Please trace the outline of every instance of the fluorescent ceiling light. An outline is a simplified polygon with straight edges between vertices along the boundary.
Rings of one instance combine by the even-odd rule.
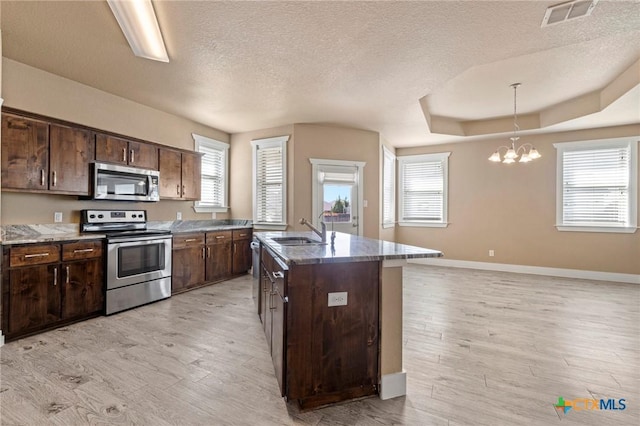
[[[169,62],[168,56],[156,17],[151,0],[107,0],[109,5],[127,40],[133,51],[136,56],[163,62]]]

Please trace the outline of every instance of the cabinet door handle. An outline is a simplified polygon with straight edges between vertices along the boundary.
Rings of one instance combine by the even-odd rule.
[[[57,174],[55,170],[52,173],[53,179],[52,186],[56,186],[57,182]]]
[[[211,256],[211,247],[207,247],[207,258],[210,258]]]
[[[182,196],[186,195],[185,194],[185,185],[182,185]]]
[[[273,304],[273,295],[276,294],[275,292],[271,291],[269,297],[269,309],[272,310],[276,309],[275,305],[274,307]]]
[[[126,153],[126,148],[123,148],[122,151],[122,161],[126,163],[127,162]]]
[[[180,186],[181,185],[177,184],[177,194],[179,197],[180,193]]]
[[[44,186],[45,184],[45,173],[44,169],[41,169],[41,186]]]
[[[189,238],[184,240],[186,241],[184,242],[192,242],[198,240],[195,238]]]
[[[219,235],[214,238],[218,239],[223,239],[226,237],[223,235]]]
[[[280,271],[272,273],[274,279],[284,279],[284,275],[282,271]]]
[[[135,152],[132,148],[130,151],[130,163],[134,163],[135,161]]]
[[[237,252],[237,244],[235,243],[232,245],[234,246],[233,251],[234,254],[238,253]]]
[[[69,284],[70,280],[70,267],[68,266],[66,266],[66,284]]]
[[[31,258],[41,257],[45,257],[49,255],[48,251],[47,253],[29,254],[24,255],[25,260],[26,259]]]
[[[55,268],[54,266],[54,280],[53,285],[56,286],[57,286],[58,271],[56,266]]]
[[[203,245],[202,250],[202,259],[205,259],[205,248]]]
[[[245,237],[249,234],[244,233],[246,234],[241,234],[238,236],[242,237]]]
[[[30,127],[29,123],[25,122],[17,122],[9,119],[8,123],[8,127],[13,129],[22,130],[28,130]]]
[[[92,252],[95,250],[92,248],[88,248],[86,249],[74,249],[73,253],[83,253]]]

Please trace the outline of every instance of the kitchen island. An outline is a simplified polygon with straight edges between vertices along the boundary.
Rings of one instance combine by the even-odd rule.
[[[402,367],[402,268],[408,259],[443,256],[440,251],[367,238],[336,232],[335,242],[320,243],[318,236],[311,232],[260,232],[254,234],[260,243],[260,278],[254,284],[254,298],[266,335],[282,396],[295,401],[304,409],[355,398],[378,394],[383,399],[404,395],[406,391],[406,376]]]

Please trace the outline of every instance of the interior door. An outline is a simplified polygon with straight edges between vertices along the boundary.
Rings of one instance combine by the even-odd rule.
[[[314,223],[318,226],[321,219],[326,223],[328,232],[334,231],[359,235],[361,230],[361,221],[359,215],[359,204],[361,187],[359,167],[354,165],[318,164],[315,168],[314,185],[316,185],[316,210],[313,214],[315,218]]]

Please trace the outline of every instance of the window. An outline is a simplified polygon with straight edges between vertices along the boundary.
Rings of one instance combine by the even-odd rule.
[[[615,232],[635,232],[637,223],[637,140],[627,139],[617,139],[553,144],[557,149],[557,228],[562,231]]]
[[[394,227],[396,219],[395,210],[395,191],[396,173],[395,162],[396,158],[394,154],[385,147],[383,145],[383,195],[382,193],[383,201],[382,203],[383,228]]]
[[[254,208],[253,217],[254,225],[260,228],[285,230],[287,226],[286,221],[286,143],[290,137],[283,136],[265,139],[252,140],[254,163],[253,167],[254,173]]]
[[[443,153],[406,156],[398,157],[399,171],[399,194],[400,216],[399,225],[404,226],[424,226],[447,227],[448,158],[451,152]]]
[[[202,158],[201,181],[201,200],[195,203],[194,208],[195,212],[226,212],[228,208],[228,156],[229,144],[198,135],[192,133],[195,143],[196,151],[204,154]]]

